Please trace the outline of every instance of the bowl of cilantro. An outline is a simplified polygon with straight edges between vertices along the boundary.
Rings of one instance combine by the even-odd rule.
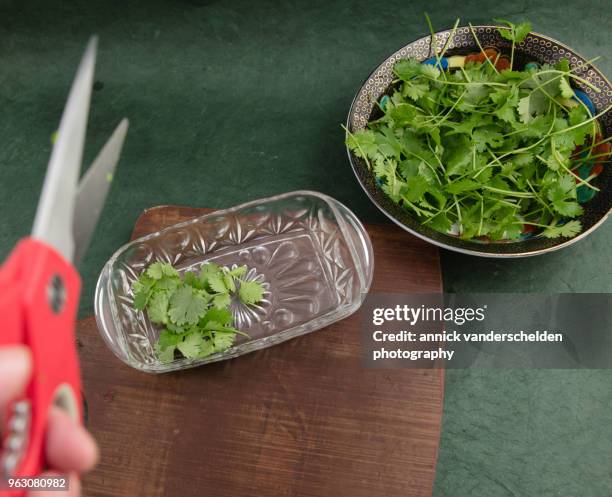
[[[500,21],[500,26],[459,26],[459,19],[451,29],[435,33],[427,17],[431,34],[409,44],[392,54],[372,72],[354,97],[345,128],[348,157],[356,176],[370,199],[393,221],[416,236],[450,250],[486,257],[521,257],[547,253],[567,246],[587,236],[605,221],[612,208],[610,158],[612,85],[589,61],[561,43],[531,30],[531,24]]]

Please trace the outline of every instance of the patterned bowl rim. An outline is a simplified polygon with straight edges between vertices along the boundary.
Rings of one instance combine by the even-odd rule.
[[[381,212],[402,229],[427,242],[446,249],[464,254],[490,258],[517,258],[528,257],[553,252],[569,246],[585,238],[602,225],[612,212],[612,205],[600,220],[578,235],[563,242],[545,248],[516,252],[503,253],[487,252],[477,249],[481,244],[469,241],[475,248],[469,248],[459,247],[452,244],[430,238],[429,236],[407,225],[392,214],[374,198],[368,187],[362,180],[359,174],[357,165],[350,149],[346,146],[346,152],[354,174],[357,180],[369,199]],[[385,57],[383,61],[376,66],[363,81],[352,99],[345,125],[347,130],[351,129],[351,117],[353,113],[359,96],[367,83],[388,60],[403,49],[422,40],[431,39],[431,35],[426,35],[401,46]],[[571,47],[551,37],[537,32],[531,31],[529,35],[552,43],[585,61],[589,60]],[[444,42],[445,37],[452,34],[453,28],[434,32],[436,47],[440,36]],[[588,64],[589,68],[599,75],[606,86],[612,87],[612,85],[605,75],[593,64]],[[502,26],[490,25],[471,25],[472,29],[476,30],[497,29],[509,29]],[[458,26],[457,29],[469,29],[471,26]],[[488,245],[503,245],[493,242]],[[431,40],[430,42],[430,54],[431,52]]]

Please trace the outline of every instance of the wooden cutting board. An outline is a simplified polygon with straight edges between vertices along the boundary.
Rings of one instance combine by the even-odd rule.
[[[98,468],[84,479],[85,497],[249,497],[430,497],[433,486],[443,406],[444,376],[443,370],[366,370],[361,367],[359,313],[322,330],[236,359],[175,373],[152,375],[133,370],[115,358],[99,336],[93,316],[78,324],[78,339],[90,428],[100,445],[102,458]],[[372,292],[442,292],[438,250],[390,224],[367,226],[375,251],[375,273]],[[187,207],[163,206],[146,210],[136,222],[133,238],[210,211]]]

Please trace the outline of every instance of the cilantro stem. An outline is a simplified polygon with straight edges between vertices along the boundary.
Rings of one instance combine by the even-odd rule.
[[[456,33],[458,26],[460,22],[460,18],[457,18],[451,30],[451,32],[444,45],[441,54],[442,58],[448,49]]]
[[[456,194],[453,194],[454,204],[455,208],[456,207],[459,224],[463,223],[462,222],[462,218],[460,209]]]
[[[230,329],[223,329],[215,330],[215,333],[224,333],[239,334],[248,338],[251,336],[247,333],[237,329],[232,328]]]
[[[470,23],[469,22],[469,27],[472,34],[481,52],[485,57],[485,59],[497,74],[499,74],[499,72],[495,66],[491,61],[485,52],[476,34],[472,24]]]
[[[501,203],[513,208],[517,208],[518,206],[517,204],[504,199],[502,199],[495,197],[487,197],[487,198],[492,200],[495,202]]]
[[[603,157],[608,157],[612,155],[611,152],[605,152],[605,153],[589,155],[587,157],[576,160],[573,164],[583,163],[588,162],[593,159],[595,159]],[[604,161],[597,161],[600,162],[606,162]]]
[[[612,141],[612,136],[609,137],[601,140],[593,144],[592,143],[592,148],[596,148],[598,146],[609,142]],[[608,154],[605,155],[609,155],[609,152]]]
[[[491,150],[488,146],[486,149],[493,159],[493,161],[496,161],[499,165],[503,167],[503,164],[499,159]]]
[[[518,221],[511,223],[514,224],[529,225],[538,227],[547,228],[554,226],[552,225],[548,225],[531,222],[525,221]]]
[[[494,82],[488,81],[466,82],[454,81],[448,81],[448,80],[443,83],[448,85],[465,86],[476,85],[487,86],[491,86],[509,88],[510,86],[505,83]],[[421,76],[432,81],[440,81],[427,75],[423,75]]]
[[[586,182],[587,180],[587,182],[592,180],[596,178],[597,178],[598,175],[596,174],[592,174],[588,176],[585,180]]]
[[[498,161],[508,156],[529,151],[543,142],[549,137],[554,126],[556,115],[556,111],[553,106],[553,118],[551,126],[548,132],[544,137],[532,144],[528,146],[509,151],[498,157]],[[484,169],[493,165],[493,162],[490,162],[483,167],[474,177],[478,176]]]
[[[495,67],[497,63],[498,63],[501,56],[501,52],[498,52],[495,58],[495,60],[493,64],[494,66]]]
[[[578,124],[550,133],[549,137],[550,136],[554,136],[565,133],[572,130],[576,129],[596,120],[600,117],[606,114],[612,108],[612,104],[605,108],[606,109],[584,121]]]
[[[482,188],[486,190],[491,191],[509,196],[512,196],[520,198],[533,198],[535,195],[525,192],[516,192],[497,188],[486,185],[481,185],[481,189]]]
[[[545,208],[541,207],[540,208],[533,210],[525,214],[524,213],[524,218],[529,218],[533,216],[538,213],[542,212],[544,209]]]
[[[545,90],[544,86],[559,78],[554,78],[543,83],[539,83],[532,91],[529,98],[537,90],[541,91],[549,100],[552,104],[556,104],[566,110],[567,109],[567,105],[556,99]]]
[[[401,198],[403,202],[409,206],[414,210],[416,214],[420,216],[432,217],[436,214],[427,211],[418,207],[413,203],[405,198],[405,196],[402,196]],[[429,216],[426,215],[429,214]]]
[[[551,73],[558,74],[558,76],[547,81],[547,83],[561,78],[561,77],[566,75],[577,81],[578,81],[597,93],[602,91],[587,80],[576,75],[571,72],[566,72],[554,69],[548,69],[537,72],[538,75],[547,74]],[[522,80],[521,84],[533,78],[533,74],[523,80]]]
[[[531,184],[529,180],[526,180],[526,183],[536,199],[536,201],[542,205],[544,209],[548,210],[550,214],[554,214],[552,210],[544,200],[538,195],[537,194],[535,190]]]
[[[441,183],[441,182],[438,176],[437,172],[433,166],[421,156],[415,153],[410,151],[405,152],[419,159],[429,167],[434,174],[439,183]]]
[[[594,136],[593,141],[591,145],[588,150],[582,150],[577,153],[570,156],[570,160],[574,160],[572,164],[574,170],[578,165],[586,163],[594,159],[605,157],[610,157],[612,154],[610,151],[597,154],[592,154],[593,150],[601,145],[606,143],[612,140],[612,137],[602,140],[598,142],[594,142]],[[595,161],[599,163],[609,161]],[[581,157],[581,155],[586,153],[586,156]]]
[[[461,101],[464,96],[467,92],[467,90],[464,90],[464,91],[457,99],[451,108],[445,113],[443,118],[439,121],[438,121],[436,125],[439,126],[448,119],[457,106]],[[431,116],[432,118],[437,117],[435,118],[439,117],[439,115],[437,116]],[[428,123],[428,120],[424,121]]]
[[[600,189],[592,185],[572,172],[565,164],[563,160],[559,155],[554,145],[554,137],[551,141],[552,146],[551,146],[553,154],[554,154],[558,164],[563,169],[568,173],[575,177],[579,184],[581,184],[595,191],[600,191]],[[541,160],[544,160],[540,156],[536,156]]]
[[[430,17],[426,11],[424,14],[430,33],[430,53],[433,53],[433,56],[435,56],[437,63],[437,67],[442,68],[441,63],[440,64],[441,59],[438,54],[437,47],[437,39]]]

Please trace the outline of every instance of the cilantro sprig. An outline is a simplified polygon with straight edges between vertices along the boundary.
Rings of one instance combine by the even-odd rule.
[[[578,83],[600,91],[575,73],[581,68],[571,68],[567,59],[552,65],[531,65],[522,71],[514,68],[515,45],[522,42],[531,30],[531,24],[501,21],[500,35],[512,42],[509,65],[496,67],[503,54],[483,47],[472,30],[481,54],[456,69],[443,69],[438,52],[435,64],[423,64],[414,59],[398,60],[393,67],[395,78],[390,91],[378,104],[379,109],[365,130],[353,133],[346,129],[346,143],[353,153],[364,160],[386,195],[431,228],[467,239],[486,237],[493,241],[519,239],[524,232],[537,230],[545,237],[574,237],[582,230],[578,216],[584,211],[577,199],[580,189],[599,190],[592,182],[593,176],[581,177],[579,167],[594,160],[606,162],[596,151],[602,143],[597,119],[610,110],[610,106],[594,116],[576,95],[573,86]]]
[[[512,42],[511,48],[510,67],[511,71],[513,67],[515,49],[515,45],[524,41],[532,29],[531,23],[527,22],[516,24],[503,19],[493,19],[499,23],[504,25],[509,29],[500,29],[498,30],[501,37]]]
[[[137,310],[146,312],[151,323],[163,328],[155,347],[160,362],[169,362],[175,359],[177,354],[186,358],[201,358],[227,349],[233,345],[237,334],[248,335],[234,327],[230,304],[234,296],[247,305],[256,305],[263,299],[264,289],[260,282],[243,279],[249,269],[245,266],[231,268],[221,267],[213,263],[204,264],[199,272],[187,271],[182,277],[172,265],[167,263],[155,262],[148,267],[133,284],[134,306]]]

